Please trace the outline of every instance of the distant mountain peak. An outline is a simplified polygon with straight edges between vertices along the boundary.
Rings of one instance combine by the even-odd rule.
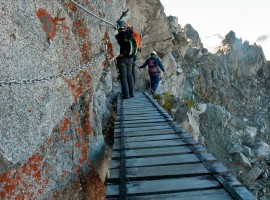
[[[269,39],[270,39],[270,34],[266,35],[262,35],[257,38],[256,42],[263,42]]]
[[[217,38],[221,40],[224,40],[224,38],[221,34],[217,33],[214,34],[209,36],[206,36],[204,37],[208,39],[209,38]]]

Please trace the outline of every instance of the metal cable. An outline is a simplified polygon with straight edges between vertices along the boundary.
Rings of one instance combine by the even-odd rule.
[[[67,72],[59,73],[61,74],[52,75],[48,77],[45,77],[30,79],[12,80],[0,81],[0,86],[20,85],[33,83],[45,81],[62,77],[68,76],[73,73],[79,71],[88,67],[93,64],[97,61],[103,56],[101,55],[105,55],[105,52],[103,52],[93,60],[77,68],[71,70]],[[70,1],[77,6],[92,16],[112,26],[116,29],[117,29],[116,25],[101,18],[92,13],[76,2],[72,0],[68,0]]]
[[[97,16],[91,12],[86,9],[82,6],[76,2],[72,0],[68,0],[80,8],[87,13],[96,18],[112,26],[116,29],[117,29],[117,26],[114,24],[104,19]]]
[[[102,58],[105,54],[105,52],[102,52],[92,60],[84,64],[83,65],[69,71],[54,75],[48,76],[50,77],[45,77],[30,79],[13,80],[5,81],[0,81],[0,87],[3,86],[17,85],[21,85],[35,83],[50,80],[65,77],[70,75],[73,73],[77,72],[86,68],[94,64]]]

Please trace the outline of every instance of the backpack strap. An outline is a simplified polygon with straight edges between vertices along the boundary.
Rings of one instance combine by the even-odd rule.
[[[128,54],[129,56],[133,56],[137,54],[137,46],[136,42],[134,38],[134,34],[132,30],[127,31],[124,33],[126,33],[125,36],[125,42],[129,43],[129,47],[130,47]]]

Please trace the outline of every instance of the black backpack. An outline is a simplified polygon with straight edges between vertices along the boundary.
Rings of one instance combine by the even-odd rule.
[[[125,32],[125,42],[129,43],[129,48],[130,46],[129,52],[126,53],[130,56],[135,56],[137,53],[137,44],[134,38],[133,30],[130,28],[128,28]]]

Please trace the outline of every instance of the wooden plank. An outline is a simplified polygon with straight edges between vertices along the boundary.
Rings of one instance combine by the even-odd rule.
[[[184,146],[177,146],[175,147],[169,147],[153,148],[147,149],[147,151],[144,149],[135,149],[127,150],[125,151],[126,155],[126,158],[133,157],[138,157],[153,156],[172,155],[190,153],[191,151],[188,147]],[[112,155],[112,159],[115,159],[120,157],[120,155],[119,151],[113,151]]]
[[[187,143],[188,144],[192,145],[199,144],[199,142],[193,138],[191,137],[187,138],[185,140]]]
[[[199,144],[198,145],[192,146],[192,149],[197,152],[203,153],[204,151],[206,154],[207,150],[204,146],[203,146]]]
[[[159,126],[159,125],[157,126],[151,127],[147,127],[131,128],[125,128],[125,132],[129,132],[144,131],[159,130],[171,130],[173,131],[172,127],[168,125],[163,125]],[[115,128],[114,133],[120,132],[122,130],[120,129],[116,129]]]
[[[179,135],[183,138],[192,138],[193,136],[191,134],[187,133],[180,133]]]
[[[148,101],[148,102],[146,101],[141,102],[139,103],[140,102],[136,102],[130,103],[132,102],[126,103],[124,101],[123,106],[125,109],[126,109],[134,107],[136,107],[140,109],[141,109],[145,106],[150,107],[154,107],[152,103]]]
[[[143,119],[135,120],[124,122],[124,124],[131,124],[146,123],[154,123],[163,122],[167,122],[166,119],[162,118],[155,119],[149,118],[145,118]],[[120,121],[115,121],[114,125],[120,125],[121,121],[119,120]]]
[[[124,122],[128,121],[139,120],[156,119],[164,119],[164,117],[160,115],[142,114],[144,115],[133,115],[126,117],[124,117],[124,120],[119,118],[122,118],[119,116],[115,117],[117,118],[117,122],[120,122],[118,121],[123,120]]]
[[[135,112],[139,111],[140,112],[148,112],[157,111],[157,109],[153,107],[146,107],[142,109],[143,108],[138,109],[140,108],[134,108],[136,107],[132,108],[128,108],[124,109],[124,113]],[[121,111],[121,108],[120,108],[116,111]]]
[[[163,108],[158,109],[152,105],[144,104],[145,105],[135,106],[130,105],[117,108],[117,111],[121,110],[123,107],[125,111],[129,111],[140,110],[140,111],[145,110],[158,111],[165,112],[167,111]]]
[[[147,127],[155,127],[156,125],[163,126],[168,126],[168,122],[164,121],[162,122],[151,122],[139,123],[135,124],[131,123],[131,124],[128,123],[124,123],[123,126],[125,129],[128,128],[132,128]],[[115,129],[121,128],[120,127],[120,123],[119,125],[115,125]]]
[[[215,171],[216,172],[217,172],[221,174],[225,174],[229,173],[227,168],[220,162],[213,162],[212,164],[211,162],[211,166]]]
[[[234,188],[238,194],[243,198],[241,199],[250,200],[257,200],[257,198],[249,191],[244,187],[236,187]]]
[[[148,114],[133,116],[131,117],[130,115],[128,118],[124,118],[123,122],[124,120],[124,122],[126,121],[141,120],[154,119],[152,120],[157,119],[164,119],[164,118],[161,114],[155,115],[153,115],[150,113]],[[121,116],[116,116],[116,122],[119,122],[121,120]],[[171,117],[170,119],[172,119]]]
[[[184,164],[170,165],[154,166],[126,168],[126,172],[127,178],[131,179],[134,178],[142,178],[146,179],[150,177],[155,177],[156,179],[160,178],[181,176],[192,175],[192,176],[197,175],[208,174],[209,172],[207,168],[201,163],[194,163],[192,164]],[[120,169],[118,168],[116,169],[111,169],[110,172],[110,180],[112,181],[116,179],[119,180],[120,176]]]
[[[134,98],[127,99],[123,99],[123,103],[130,104],[135,103],[135,102],[139,104],[139,103],[150,102],[145,96],[141,96],[141,98],[136,97]]]
[[[152,141],[134,142],[126,143],[125,146],[126,149],[136,149],[145,148],[145,151],[149,150],[148,149],[148,148],[163,147],[177,146],[186,145],[183,141],[184,140],[178,139],[174,139],[176,140],[170,140]],[[119,150],[120,148],[120,142],[119,140],[115,142],[114,141],[113,150]]]
[[[174,133],[173,129],[169,129],[163,130],[164,129],[161,129],[157,130],[153,130],[141,131],[129,132],[125,132],[125,137],[131,137],[144,136],[157,135],[170,134],[174,134]],[[116,138],[120,137],[120,132],[115,132],[114,135],[115,139]]]
[[[149,112],[142,110],[136,110],[138,111],[134,111],[126,112],[125,110],[124,115],[124,116],[129,117],[127,116],[133,115],[137,115],[148,114]],[[151,114],[160,114],[157,110],[155,111],[151,111]],[[120,113],[118,114],[117,112],[117,115],[122,114]]]
[[[131,104],[135,105],[133,104],[137,105],[141,103],[147,103],[145,102],[152,103],[144,96],[140,96],[142,97],[138,96],[138,98],[136,95],[135,98],[125,99],[124,99],[123,103],[127,104]]]
[[[141,111],[148,110],[150,112],[155,111],[159,111],[154,107],[152,106],[142,105],[142,108],[134,107],[130,107],[124,108],[124,112],[129,111]],[[122,107],[121,109],[120,106],[117,110],[117,114],[119,112],[121,112]]]
[[[134,109],[140,110],[149,109],[153,110],[157,110],[151,103],[147,103],[147,104],[134,105],[130,105],[124,106],[126,105],[118,107],[117,106],[117,110],[121,110],[123,108],[127,110],[136,110]]]
[[[203,152],[199,154],[200,157],[202,161],[207,162],[212,162],[217,161],[215,157],[211,154],[209,153]]]
[[[223,179],[229,184],[232,186],[240,186],[241,184],[236,178],[236,177],[231,174],[226,174],[228,175],[216,175],[220,180],[224,180]]]
[[[225,189],[209,189],[207,190],[201,190],[195,191],[181,192],[165,194],[148,195],[140,196],[135,196],[129,197],[126,199],[131,200],[215,200],[213,199],[220,200],[232,200],[232,199]],[[117,200],[119,199],[113,198],[107,198],[107,200]]]
[[[142,108],[134,107],[132,107],[124,108],[124,112],[129,111],[142,111],[146,110],[151,111],[158,111],[155,107],[151,106],[142,106]],[[117,112],[120,112],[122,108],[119,107],[117,110]]]
[[[185,164],[189,163],[200,162],[200,160],[193,154],[185,154],[181,155],[173,155],[154,157],[134,158],[126,159],[126,167],[130,168],[131,167],[151,166],[158,165],[163,165],[182,164],[186,163]],[[111,169],[120,167],[120,161],[118,160],[111,160],[110,167]]]
[[[133,194],[131,195],[140,194],[155,193],[168,192],[172,191],[174,192],[186,190],[204,189],[211,188],[219,187],[221,185],[211,176],[206,175],[206,176],[185,177],[181,178],[169,179],[154,180],[148,181],[137,181],[127,182],[127,194]],[[107,194],[108,198],[116,196],[118,196],[119,192],[119,189],[117,184],[108,184],[107,187]]]
[[[165,140],[180,139],[178,135],[174,134],[164,134],[162,135],[157,135],[147,136],[131,137],[125,137],[125,141],[126,143],[130,142],[134,142],[151,141]],[[121,138],[115,138],[114,141],[115,142],[119,140]]]

